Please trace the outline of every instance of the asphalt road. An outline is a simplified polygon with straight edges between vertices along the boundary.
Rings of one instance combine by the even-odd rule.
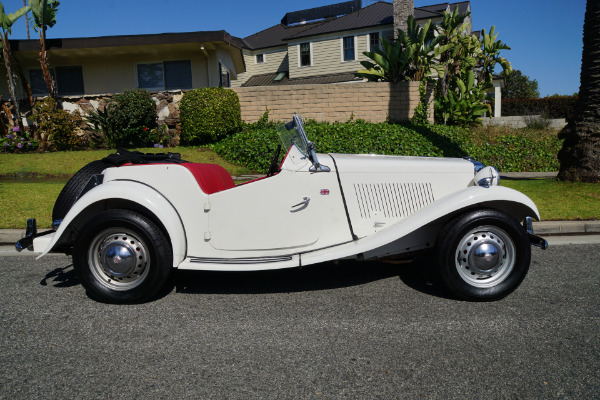
[[[163,399],[348,399],[463,399],[600,398],[600,245],[553,246],[545,252],[535,249],[530,273],[518,290],[504,300],[491,303],[470,303],[449,299],[422,274],[423,261],[405,266],[376,263],[332,263],[296,270],[250,273],[178,272],[168,293],[152,303],[127,306],[104,305],[88,298],[78,282],[67,256],[51,256],[36,262],[32,256],[0,257],[0,398],[5,399]]]

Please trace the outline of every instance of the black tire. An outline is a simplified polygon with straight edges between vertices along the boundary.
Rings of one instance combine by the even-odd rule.
[[[62,189],[54,205],[52,216],[53,221],[63,219],[75,202],[83,189],[93,175],[98,174],[111,165],[111,164],[101,160],[97,160],[86,165],[73,175]]]
[[[100,301],[110,303],[138,303],[153,299],[168,281],[172,269],[173,257],[170,243],[166,236],[154,223],[144,216],[132,211],[116,209],[99,213],[86,223],[75,243],[73,251],[73,265],[82,284],[90,296]]]
[[[514,218],[496,210],[484,209],[469,212],[461,215],[451,221],[440,231],[436,244],[436,267],[440,280],[450,293],[461,299],[472,301],[491,301],[501,299],[515,290],[522,282],[528,271],[531,258],[531,248],[526,231]]]

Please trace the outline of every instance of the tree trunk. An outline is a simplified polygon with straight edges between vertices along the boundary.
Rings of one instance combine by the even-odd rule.
[[[27,12],[24,17],[25,17],[26,33],[27,38],[29,41],[30,37],[30,32],[28,15]],[[27,7],[26,0],[23,0],[23,7]]]
[[[3,49],[3,55],[5,66],[7,72],[7,76],[8,86],[16,116],[17,121],[16,121],[21,133],[24,133],[24,127],[15,90],[14,79],[10,57],[10,44],[5,34],[2,35]]]
[[[47,55],[46,46],[45,28],[43,27],[39,29],[40,33],[40,44],[41,46],[39,55],[41,59],[39,59],[43,75],[49,94],[50,98],[55,98],[56,95],[54,82],[50,72],[49,64]]]
[[[398,37],[398,28],[405,32],[407,31],[407,20],[409,15],[414,15],[414,0],[393,0],[394,32],[394,38],[397,39]]]
[[[558,137],[564,138],[563,147],[558,156],[560,162],[559,179],[563,180],[587,182],[600,182],[600,0],[587,0],[583,32],[583,42],[582,63],[580,79],[579,101],[574,116]]]

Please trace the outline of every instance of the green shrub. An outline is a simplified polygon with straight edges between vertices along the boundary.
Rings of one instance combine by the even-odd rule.
[[[183,143],[192,145],[209,144],[221,139],[234,132],[238,131],[242,124],[239,98],[234,91],[222,88],[203,88],[189,91],[184,94],[179,106],[181,126],[181,138]]]
[[[157,121],[156,106],[149,92],[143,89],[125,90],[124,93],[115,95],[112,100],[103,110],[91,111],[86,118],[92,132],[97,134],[95,141],[100,142],[105,148],[128,147],[141,147],[153,144],[153,138],[150,132],[157,127]]]
[[[78,133],[82,118],[78,112],[70,113],[64,110],[57,108],[57,104],[55,100],[50,97],[36,103],[31,117],[37,124],[37,131],[42,142],[42,148],[61,151],[66,150],[73,150],[77,148],[82,144],[81,139]]]
[[[379,154],[412,156],[461,157],[470,156],[487,165],[493,165],[501,171],[557,171],[558,165],[557,154],[563,144],[555,134],[551,135],[525,131],[513,131],[492,136],[475,130],[439,125],[391,124],[382,123],[376,124],[359,121],[344,123],[320,123],[309,121],[304,125],[309,140],[315,142],[319,153]],[[279,142],[274,123],[260,125],[256,124],[244,126],[241,131],[222,140],[211,146],[216,152],[230,162],[240,164],[257,171],[264,172],[268,169],[271,157]]]
[[[156,104],[152,99],[150,93],[142,89],[136,89],[132,90],[126,90],[124,93],[115,95],[112,102],[108,105],[108,113],[111,120],[115,135],[116,146],[123,147],[133,147],[150,145],[152,140],[147,133],[151,129],[156,128],[157,124]]]

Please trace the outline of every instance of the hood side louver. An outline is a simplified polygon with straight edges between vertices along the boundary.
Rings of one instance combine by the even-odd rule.
[[[372,184],[353,184],[362,220],[376,217],[390,219],[399,219],[404,218],[416,212],[430,204],[434,201],[431,183],[376,183]]]

